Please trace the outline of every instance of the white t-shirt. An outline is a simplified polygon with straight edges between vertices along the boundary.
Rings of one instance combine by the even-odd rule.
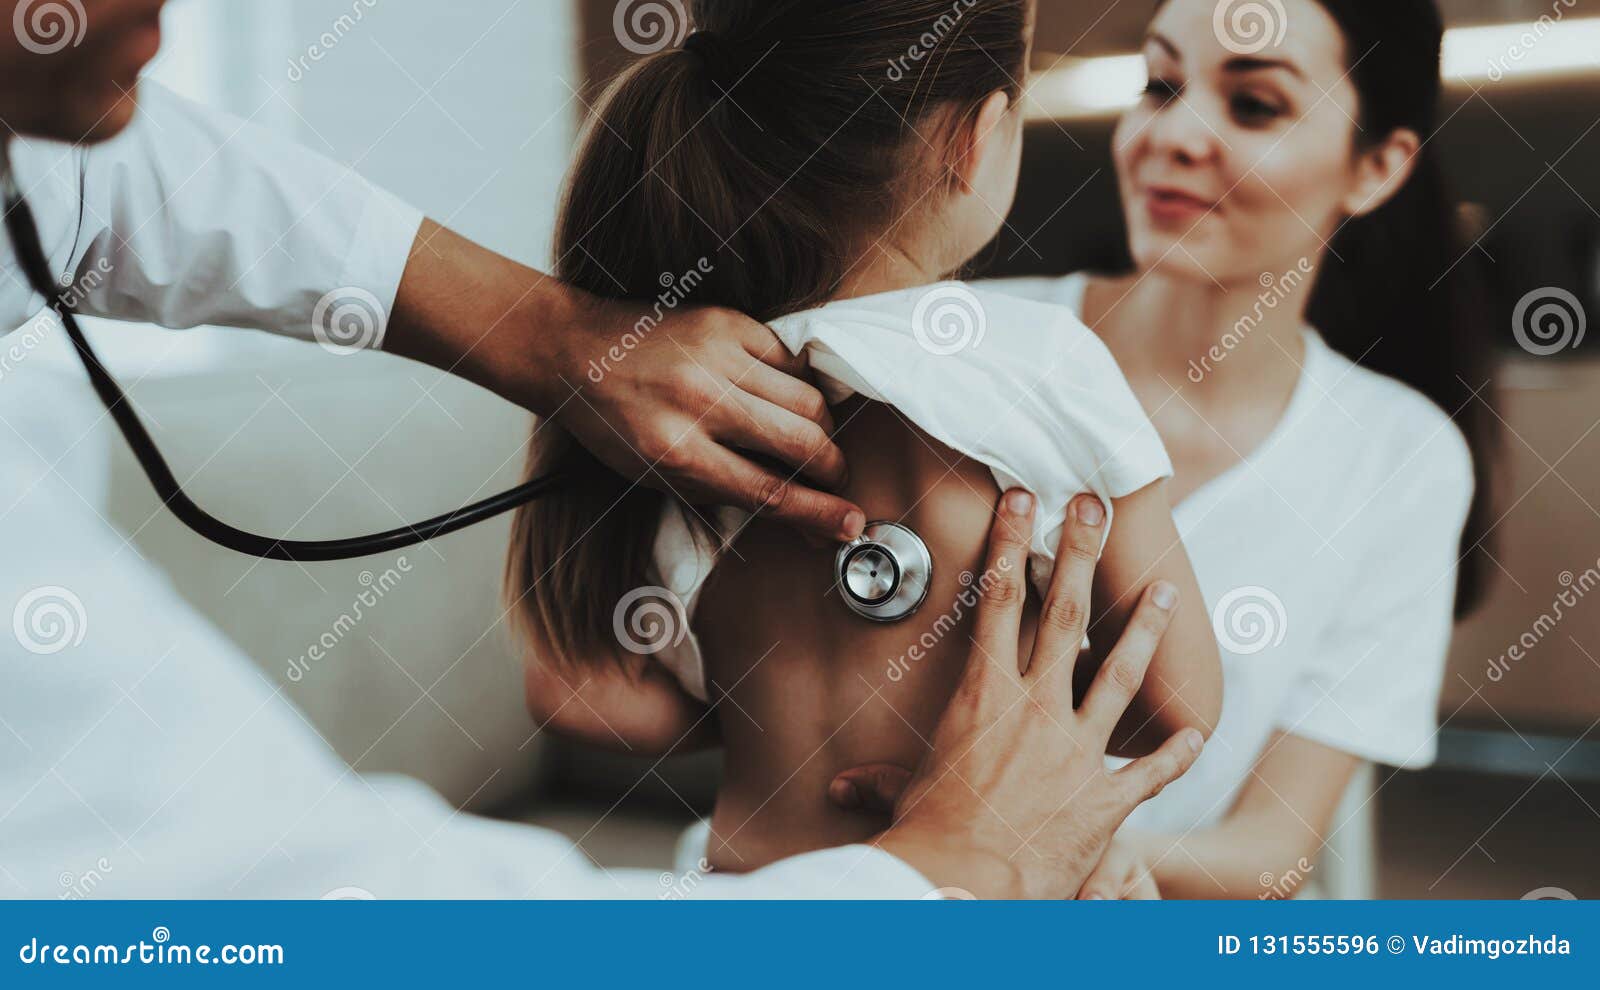
[[[1452,623],[1460,538],[1474,489],[1471,457],[1463,437],[1443,411],[1411,388],[1346,360],[1308,328],[1303,375],[1280,424],[1246,460],[1208,483],[1174,509],[1218,637],[1224,670],[1224,706],[1216,732],[1194,768],[1128,819],[1134,827],[1177,832],[1216,822],[1226,813],[1273,731],[1284,731],[1370,760],[1399,766],[1424,767],[1435,759],[1438,703]],[[1081,314],[1086,276],[985,282],[985,288],[1065,305]]]
[[[1001,490],[1019,487],[1036,494],[1040,506],[1031,540],[1030,577],[1041,590],[1048,586],[1066,506],[1075,495],[1088,491],[1109,503],[1172,475],[1172,467],[1159,436],[1104,343],[1069,310],[952,282],[836,302],[774,321],[773,329],[792,354],[806,353],[826,398],[835,404],[857,394],[888,405],[944,445],[988,467]],[[692,626],[697,599],[717,560],[716,546],[689,526],[677,504],[668,503],[655,547],[655,575],[686,610],[687,634],[655,655],[693,696],[708,700],[702,658]],[[721,509],[714,523],[725,540],[735,534],[748,515]]]

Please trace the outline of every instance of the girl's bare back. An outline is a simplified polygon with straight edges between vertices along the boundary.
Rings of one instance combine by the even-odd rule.
[[[869,518],[897,520],[919,532],[935,560],[932,587],[920,611],[900,623],[878,624],[856,617],[840,600],[833,580],[836,546],[813,547],[786,527],[757,520],[748,527],[718,565],[699,602],[696,621],[725,746],[724,776],[713,819],[708,859],[715,869],[745,871],[800,852],[866,840],[888,825],[882,817],[836,809],[826,800],[828,782],[839,772],[868,762],[916,766],[970,653],[971,609],[961,603],[981,575],[987,533],[1000,492],[987,468],[937,443],[882,404],[854,400],[834,410],[841,445],[853,472],[845,494],[863,507]],[[1031,639],[1032,605],[1023,639]]]

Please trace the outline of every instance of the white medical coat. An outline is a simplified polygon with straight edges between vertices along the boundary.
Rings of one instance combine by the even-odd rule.
[[[8,243],[0,245],[0,334],[0,364],[0,895],[47,898],[91,892],[100,897],[678,897],[921,897],[933,885],[886,852],[859,846],[804,855],[744,876],[666,878],[657,872],[605,871],[555,832],[463,815],[414,779],[360,775],[338,757],[292,704],[99,514],[107,488],[107,435],[86,384],[26,365],[30,325],[44,302],[26,288]],[[312,338],[314,314],[327,294],[357,288],[391,306],[421,215],[357,176],[271,133],[146,84],[139,118],[114,141],[88,149],[19,140],[11,155],[57,275],[74,286],[80,313],[180,327],[220,323]]]

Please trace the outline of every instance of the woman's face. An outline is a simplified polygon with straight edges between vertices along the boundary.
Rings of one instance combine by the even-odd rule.
[[[1139,104],[1122,119],[1114,137],[1114,150],[1133,256],[1139,271],[1160,270],[1186,278],[1227,285],[1253,280],[1306,259],[1315,264],[1350,210],[1361,181],[1355,145],[1358,98],[1347,71],[1349,59],[1341,29],[1317,0],[1282,0],[1286,21],[1271,23],[1269,38],[1282,26],[1282,41],[1245,56],[1238,51],[1258,47],[1233,40],[1226,24],[1217,24],[1217,0],[1168,0],[1150,26],[1144,51],[1151,81]]]

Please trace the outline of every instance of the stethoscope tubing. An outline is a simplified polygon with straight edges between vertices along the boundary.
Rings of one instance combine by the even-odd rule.
[[[60,320],[93,387],[161,501],[188,528],[210,542],[243,555],[270,560],[307,563],[355,559],[391,552],[443,537],[525,505],[558,489],[562,479],[556,471],[501,493],[420,522],[364,536],[327,540],[294,540],[264,536],[242,530],[210,514],[189,497],[117,381],[104,366],[79,325],[72,307],[55,283],[36,222],[10,168],[8,140],[0,145],[0,193],[8,235],[30,287],[44,297]],[[846,602],[858,615],[879,622],[896,622],[917,611],[926,595],[932,565],[925,545],[915,533],[901,525],[885,522],[867,528],[878,538],[857,540],[842,547],[838,556],[839,579],[846,592]],[[851,555],[868,546],[886,555],[894,570],[893,586],[880,602],[862,600],[849,591],[846,570]]]
[[[423,521],[364,536],[327,540],[294,540],[264,536],[239,529],[211,515],[188,496],[119,384],[101,362],[75,318],[74,310],[57,287],[41,241],[37,224],[9,164],[9,139],[0,148],[0,195],[5,211],[5,226],[29,286],[44,297],[61,321],[97,395],[116,424],[161,501],[184,524],[203,538],[240,554],[274,561],[319,562],[363,558],[425,543],[492,518],[533,501],[559,488],[559,474],[551,473],[453,511]]]

